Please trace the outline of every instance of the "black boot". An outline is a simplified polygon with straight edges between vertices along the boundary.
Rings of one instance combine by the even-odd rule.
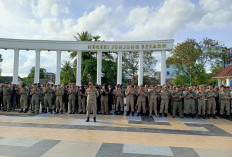
[[[60,113],[63,114],[63,110],[61,110]]]
[[[128,112],[127,111],[126,116],[129,116],[130,113]]]
[[[60,111],[56,111],[55,114],[58,114],[59,112]]]
[[[86,122],[89,122],[89,118],[88,116]]]
[[[132,116],[134,116],[134,112],[132,112]]]
[[[92,118],[94,119],[94,122],[96,122],[96,117]]]
[[[49,109],[49,111],[52,115],[52,109]]]
[[[141,115],[139,114],[141,113],[137,113],[137,116]]]
[[[206,116],[205,115],[201,116],[204,118],[202,119],[206,119]]]
[[[213,118],[216,119],[217,119],[216,115],[214,113]]]
[[[159,117],[162,117],[162,113],[159,113]]]
[[[19,113],[23,113],[23,109],[22,108],[19,112]]]
[[[167,117],[167,113],[164,113],[164,117]]]
[[[25,108],[24,113],[27,113],[28,111],[28,109],[26,109]]]
[[[47,113],[47,109],[44,109],[44,113]]]
[[[210,115],[208,113],[207,115],[207,119],[210,119]]]

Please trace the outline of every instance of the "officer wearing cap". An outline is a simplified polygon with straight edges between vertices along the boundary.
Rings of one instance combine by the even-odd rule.
[[[141,107],[143,110],[143,114],[147,113],[146,112],[146,101],[147,91],[145,90],[143,85],[140,85],[137,95],[138,97],[137,102],[138,108],[137,113],[138,111],[137,115],[138,117],[141,113]]]
[[[182,102],[183,96],[183,92],[181,90],[181,86],[177,86],[176,90],[174,91],[172,95],[173,101],[173,114],[172,112],[173,118],[175,118],[177,109],[178,109],[179,113],[179,115],[182,119],[183,117],[183,113],[182,106],[183,106]]]
[[[39,89],[37,84],[35,84],[33,85],[32,94],[32,104],[31,102],[32,106],[32,113],[39,113],[40,104],[39,101],[40,97],[39,99],[40,93],[40,89]]]
[[[132,116],[134,116],[134,109],[135,111],[134,106],[134,90],[131,85],[132,84],[128,84],[127,87],[126,92],[125,90],[126,98],[126,108],[127,116],[129,116],[129,112],[131,108]]]
[[[55,90],[56,100],[56,114],[60,112],[62,114],[63,114],[64,108],[63,99],[62,99],[64,94],[64,90],[59,83],[58,86]]]
[[[20,109],[21,107],[20,113],[24,112],[25,114],[27,112],[28,106],[28,101],[27,103],[28,99],[29,91],[26,87],[24,83],[21,87],[20,91],[19,92],[20,96],[21,94],[20,99]]]
[[[11,101],[12,89],[10,87],[9,83],[7,82],[6,81],[5,86],[3,90],[3,109],[4,111],[8,111],[9,113],[11,106]]]
[[[46,112],[45,110],[46,113],[48,107],[48,110],[51,114],[52,112],[52,92],[53,92],[51,88],[50,89],[50,84],[47,84],[43,91],[44,95],[44,100],[45,108]]]
[[[92,82],[89,82],[89,88],[87,89],[85,93],[87,97],[87,107],[86,105],[87,110],[86,108],[87,114],[87,118],[86,122],[89,122],[90,114],[91,110],[93,112],[93,116],[94,122],[96,122],[97,102],[97,98],[99,95],[99,94],[96,88],[95,89]]]

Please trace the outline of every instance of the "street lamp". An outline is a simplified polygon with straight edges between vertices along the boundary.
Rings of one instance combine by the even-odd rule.
[[[192,66],[190,66],[190,87],[192,84]]]

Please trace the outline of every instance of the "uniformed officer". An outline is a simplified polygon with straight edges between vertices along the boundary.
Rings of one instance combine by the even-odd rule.
[[[104,83],[103,85],[100,93],[101,95],[101,106],[102,114],[109,114],[108,103],[108,89]]]
[[[58,86],[55,91],[56,99],[56,113],[57,115],[60,111],[61,114],[63,114],[64,108],[63,99],[64,91],[63,87],[62,89],[60,84],[58,84]]]
[[[9,113],[11,106],[11,101],[12,89],[11,89],[9,84],[8,83],[7,81],[5,84],[5,87],[3,89],[3,102],[4,108],[3,106],[4,110],[4,111],[8,111]]]
[[[96,115],[97,107],[96,109],[97,98],[99,94],[97,90],[94,87],[92,83],[93,82],[89,82],[89,87],[86,91],[87,101],[87,118],[86,122],[89,122],[90,114],[91,110],[93,113],[93,117],[95,123],[96,121]]]
[[[221,91],[219,93],[219,98],[221,103],[220,104],[220,115],[222,118],[224,111],[225,109],[226,111],[226,115],[227,117],[225,118],[229,118],[230,114],[230,93],[225,90],[227,89],[223,86]]]
[[[81,107],[81,111],[84,115],[86,112],[86,97],[85,93],[86,91],[84,86],[83,85],[80,89],[80,95],[81,99],[79,107]]]
[[[143,108],[143,114],[146,114],[146,99],[147,93],[143,86],[144,85],[140,85],[140,87],[137,94],[138,98],[137,99],[138,111],[136,112],[138,112],[137,116],[139,116],[141,113],[141,108]]]
[[[213,89],[213,86],[211,85],[209,85],[207,91],[206,89],[207,104],[207,118],[211,118],[209,117],[212,109],[212,115],[214,119],[217,119],[215,113],[216,106],[216,102],[215,100],[216,94]]]
[[[20,113],[24,112],[25,114],[27,112],[28,106],[28,101],[27,103],[28,99],[29,91],[24,84],[23,84],[20,89],[19,94],[21,95],[20,98],[20,107],[21,105],[20,109],[21,107]]]
[[[34,84],[32,91],[32,101],[31,99],[32,103],[31,102],[32,106],[32,113],[39,113],[40,103],[39,102],[40,98],[39,97],[40,93],[40,89],[38,88],[37,84]]]
[[[48,108],[48,112],[52,113],[52,95],[51,95],[53,91],[52,90],[50,86],[50,84],[46,84],[46,87],[44,89],[43,94],[44,92],[44,97],[45,111],[46,112]]]
[[[164,113],[164,117],[167,117],[168,109],[170,93],[168,90],[167,86],[163,86],[163,89],[160,94],[161,96],[161,102],[160,111],[160,115],[162,118],[162,113]]]
[[[124,108],[124,104],[123,100],[124,96],[124,93],[121,86],[119,85],[117,85],[117,90],[115,90],[116,100],[116,114],[118,115],[119,114],[119,109],[118,109],[120,105],[120,110],[121,112],[120,113],[123,114]]]
[[[204,120],[206,118],[205,115],[206,104],[205,97],[205,93],[204,86],[200,86],[198,92],[197,91],[198,105],[198,118],[199,120],[201,116]]]
[[[189,87],[189,90],[188,90],[186,95],[187,101],[185,105],[184,104],[185,109],[184,107],[184,112],[187,116],[190,114],[192,115],[190,115],[193,119],[194,118],[196,113],[195,104],[195,100],[197,97],[196,93],[194,92],[192,87]]]
[[[68,89],[69,98],[68,96],[69,102],[68,106],[69,114],[74,114],[75,113],[76,99],[76,89],[74,85],[75,84],[71,84],[70,86],[69,84],[69,91]]]
[[[128,116],[130,112],[129,111],[131,108],[132,116],[134,116],[134,90],[130,84],[129,83],[125,92],[126,96],[126,108],[127,116]]]
[[[41,87],[41,85],[38,85],[38,87],[40,90],[40,94],[39,98],[40,96],[40,101],[42,109],[42,113],[47,113],[47,109],[45,109],[44,98],[44,92],[43,94],[44,89],[46,86],[44,83]]]
[[[156,118],[157,116],[157,98],[159,93],[158,92],[155,88],[155,85],[152,85],[151,88],[148,93],[149,105],[149,114],[150,118],[152,116],[152,112],[154,111]]]
[[[28,109],[27,110],[31,109],[32,111],[32,103],[31,105],[32,101],[31,102],[32,98],[32,91],[33,87],[31,83],[29,83],[27,89],[28,87],[29,92],[28,99]]]
[[[176,114],[176,112],[177,108],[179,112],[179,116],[182,118],[183,118],[183,114],[182,107],[183,106],[182,101],[183,97],[183,93],[180,88],[182,87],[178,86],[176,89],[176,91],[174,91],[172,95],[173,101],[173,118],[175,118]]]

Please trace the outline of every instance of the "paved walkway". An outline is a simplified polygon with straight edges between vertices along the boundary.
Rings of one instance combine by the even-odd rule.
[[[105,115],[98,115],[96,124],[92,120],[88,123],[85,122],[85,115],[73,115],[65,114],[61,115],[49,114],[40,114],[36,115],[24,114],[20,114],[16,112],[0,112],[0,156],[15,157],[92,157],[141,157],[199,157],[232,157],[232,122],[224,119],[211,119],[207,120],[170,118],[159,118],[155,117],[149,118],[148,117]]]

